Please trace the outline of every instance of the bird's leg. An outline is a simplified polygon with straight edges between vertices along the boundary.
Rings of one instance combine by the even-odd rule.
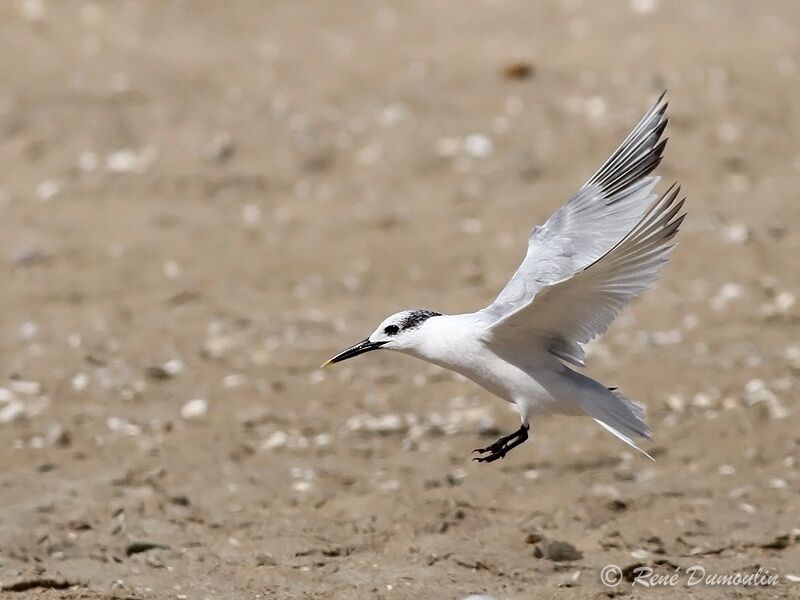
[[[523,424],[519,429],[511,434],[502,437],[492,444],[484,448],[475,449],[472,453],[487,454],[486,456],[477,457],[472,460],[479,462],[492,462],[499,459],[504,458],[509,451],[525,442],[528,438],[529,425]]]

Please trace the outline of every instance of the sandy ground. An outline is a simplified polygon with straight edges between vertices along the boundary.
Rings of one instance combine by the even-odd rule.
[[[484,593],[497,600],[548,598],[800,597],[800,427],[800,197],[800,6],[795,2],[580,2],[477,1],[473,2],[234,1],[108,2],[9,0],[0,4],[0,357],[0,583],[9,598],[313,598],[454,599]],[[470,463],[470,451],[518,425],[508,406],[460,378],[406,357],[382,352],[322,372],[316,367],[331,354],[367,335],[386,314],[414,306],[462,313],[488,304],[523,256],[526,233],[578,189],[662,89],[671,90],[670,142],[661,174],[684,185],[690,213],[666,278],[627,312],[591,351],[588,373],[647,405],[657,463],[632,453],[588,419],[553,418],[534,423],[534,439],[500,463]],[[679,575],[678,587],[604,586],[599,573],[608,564]],[[686,570],[695,564],[718,576],[763,571],[778,578],[772,586],[686,586]]]

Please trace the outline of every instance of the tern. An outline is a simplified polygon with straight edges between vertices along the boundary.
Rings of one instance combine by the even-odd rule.
[[[675,245],[672,241],[685,217],[679,186],[675,183],[660,196],[653,192],[660,178],[651,174],[661,161],[667,139],[661,139],[667,125],[667,103],[662,94],[607,161],[565,204],[529,234],[526,258],[491,305],[472,313],[451,315],[420,309],[405,310],[387,317],[369,337],[331,358],[322,367],[379,349],[404,353],[457,372],[517,407],[522,422],[519,429],[484,448],[476,449],[477,461],[489,463],[505,457],[508,452],[528,439],[531,420],[543,414],[587,415],[625,443],[653,459],[635,443],[638,438],[652,439],[641,406],[625,397],[615,388],[606,386],[569,367],[585,367],[584,344],[604,333],[622,309],[658,279]]]

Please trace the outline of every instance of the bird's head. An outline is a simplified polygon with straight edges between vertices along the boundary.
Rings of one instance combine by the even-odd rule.
[[[324,367],[356,356],[363,353],[379,349],[385,349],[403,352],[412,352],[420,342],[423,324],[432,317],[440,316],[440,313],[428,310],[413,309],[399,312],[386,318],[369,337],[334,356],[322,365]]]

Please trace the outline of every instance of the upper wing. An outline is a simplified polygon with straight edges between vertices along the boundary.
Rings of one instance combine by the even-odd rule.
[[[601,258],[574,275],[559,282],[543,286],[532,300],[489,326],[491,334],[497,341],[515,341],[537,337],[545,342],[551,353],[568,361],[582,366],[584,353],[580,345],[605,332],[620,311],[636,296],[658,279],[673,245],[669,244],[686,215],[679,213],[685,201],[675,202],[680,189],[674,185],[658,201],[653,204],[633,230],[617,245]]]
[[[482,311],[493,319],[499,319],[528,303],[543,286],[566,278],[598,259],[630,232],[657,196],[651,193],[658,180],[656,176],[648,176],[660,163],[666,140],[659,141],[667,125],[665,114],[667,107],[663,93],[619,147],[605,163],[570,200],[553,214],[544,225],[535,227],[529,237],[527,254],[521,265],[494,302]]]

